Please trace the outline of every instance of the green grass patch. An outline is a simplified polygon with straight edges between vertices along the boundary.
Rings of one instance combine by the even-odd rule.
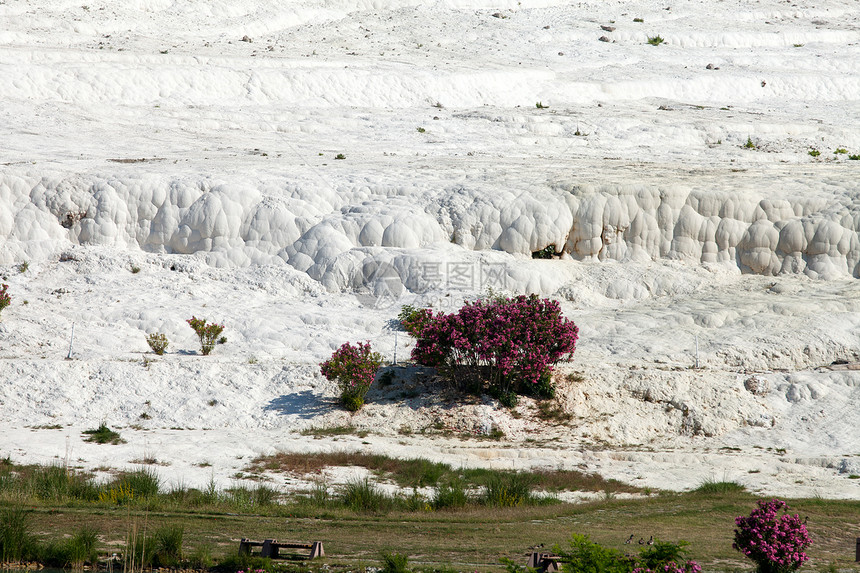
[[[325,468],[354,466],[363,467],[375,473],[377,477],[391,481],[404,488],[437,487],[461,481],[467,489],[485,487],[493,480],[516,473],[510,471],[483,469],[456,469],[447,464],[429,461],[421,458],[399,459],[381,455],[364,454],[355,452],[335,452],[310,454],[282,453],[255,458],[246,470],[253,473],[259,473],[264,471],[289,473],[300,476],[321,473]],[[520,472],[524,479],[530,480],[535,489],[551,492],[568,491],[603,491],[635,493],[643,490],[614,480],[606,480],[602,477],[573,470],[534,470],[529,472]]]
[[[742,485],[732,481],[717,481],[712,479],[708,479],[693,490],[694,493],[711,495],[714,494],[731,494],[745,492],[746,488]]]
[[[112,430],[103,421],[98,428],[85,430],[82,433],[90,436],[83,441],[94,443],[103,444],[110,444],[115,445],[125,443],[120,434]]]
[[[689,556],[701,563],[706,571],[752,570],[753,565],[731,547],[735,517],[749,514],[757,498],[745,492],[717,494],[667,493],[641,499],[608,499],[576,505],[562,503],[544,506],[491,507],[470,505],[458,510],[409,512],[396,509],[387,514],[355,512],[341,507],[316,508],[274,504],[269,510],[154,506],[128,506],[112,508],[95,504],[37,502],[26,505],[30,531],[38,531],[41,544],[60,543],[86,524],[99,531],[116,533],[102,536],[95,547],[101,555],[125,551],[124,532],[137,528],[140,546],[145,528],[147,539],[164,527],[182,527],[183,563],[190,563],[192,554],[227,571],[272,567],[258,557],[240,558],[237,554],[239,537],[285,539],[285,522],[289,528],[289,538],[300,540],[323,540],[327,557],[308,566],[327,565],[342,571],[377,562],[382,551],[395,551],[428,570],[463,569],[461,564],[468,563],[468,571],[500,571],[499,559],[505,556],[521,566],[535,545],[568,547],[571,533],[587,533],[592,541],[624,553],[632,550],[624,541],[628,539],[688,540]],[[839,569],[854,570],[853,554],[844,549],[853,546],[860,501],[802,499],[789,501],[790,511],[808,519],[807,526],[817,541],[809,550],[811,561],[804,569],[822,571],[834,562]],[[15,505],[0,497],[0,511]],[[145,542],[154,553],[158,543]]]
[[[329,437],[350,435],[354,435],[362,438],[367,436],[368,432],[363,430],[359,430],[351,426],[334,426],[336,427],[322,428],[310,428],[301,431],[301,435],[314,437],[315,439],[319,439]]]

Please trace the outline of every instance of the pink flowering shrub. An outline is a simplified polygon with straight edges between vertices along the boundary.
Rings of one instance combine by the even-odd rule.
[[[504,398],[516,400],[515,393],[528,393],[540,384],[551,383],[552,366],[562,360],[572,358],[578,336],[578,329],[575,324],[562,316],[559,302],[531,295],[512,298],[494,298],[467,303],[457,313],[447,314],[424,310],[416,318],[418,340],[412,351],[412,359],[423,365],[434,367],[443,375],[467,391],[481,391],[485,383],[489,385],[488,390],[505,403]]]
[[[359,342],[356,347],[347,342],[333,353],[332,357],[321,365],[321,372],[328,380],[337,381],[341,392],[341,402],[347,410],[353,412],[357,411],[363,406],[365,397],[375,378],[376,373],[382,364],[382,356],[376,352],[372,352],[369,342],[363,343]]]
[[[0,287],[0,312],[5,308],[11,304],[11,296],[7,293],[8,285],[2,284]]]
[[[225,328],[223,324],[209,323],[204,319],[191,318],[186,321],[199,337],[201,345],[201,353],[204,355],[209,355],[219,341],[219,337]]]
[[[420,339],[423,328],[433,320],[433,312],[429,309],[423,308],[417,309],[410,305],[404,305],[398,315],[398,319],[405,330],[412,336]]]
[[[743,553],[757,564],[757,573],[786,573],[797,570],[809,559],[805,550],[812,542],[805,525],[798,515],[778,514],[788,509],[786,502],[776,499],[768,501],[759,499],[757,508],[753,510],[749,516],[740,516],[735,519],[736,526],[733,547]]]

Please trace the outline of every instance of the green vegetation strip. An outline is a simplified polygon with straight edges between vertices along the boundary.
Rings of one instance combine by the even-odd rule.
[[[436,487],[462,482],[467,488],[486,486],[500,477],[515,475],[528,482],[535,489],[548,492],[579,491],[621,493],[636,493],[644,490],[615,480],[606,480],[599,476],[572,470],[539,470],[528,472],[515,472],[485,469],[454,469],[450,465],[421,459],[397,459],[386,456],[347,452],[308,454],[282,453],[256,458],[248,468],[248,472],[283,472],[301,476],[320,473],[326,467],[360,466],[372,471],[380,478],[392,481],[401,487]]]
[[[381,551],[392,551],[409,556],[410,562],[498,570],[501,556],[524,564],[529,549],[542,543],[546,546],[565,545],[571,533],[585,533],[601,545],[635,553],[623,542],[633,535],[635,544],[639,539],[688,540],[690,554],[708,570],[748,570],[750,565],[731,547],[735,516],[747,514],[755,504],[755,497],[743,493],[663,495],[639,500],[607,500],[581,505],[560,504],[551,506],[516,508],[472,508],[460,511],[390,514],[386,516],[359,514],[342,509],[307,513],[285,506],[264,514],[231,514],[208,510],[160,511],[119,507],[72,507],[42,503],[28,508],[33,530],[40,538],[57,541],[87,525],[102,533],[99,552],[121,551],[125,533],[133,528],[155,531],[167,525],[184,529],[184,549],[186,556],[207,547],[218,562],[236,554],[240,537],[324,541],[327,555],[325,562],[355,565],[376,563]],[[814,538],[808,570],[853,567],[853,548],[860,502],[810,499],[790,501],[791,511],[808,518],[808,526]]]
[[[375,490],[370,482],[355,482],[335,493],[318,486],[317,490],[283,498],[272,488],[264,485],[220,491],[212,485],[202,490],[174,486],[166,492],[154,471],[146,469],[118,476],[106,483],[96,483],[90,476],[60,467],[17,466],[0,459],[0,561],[13,559],[22,548],[32,560],[72,560],[87,554],[130,556],[126,545],[133,538],[162,564],[204,567],[220,564],[222,572],[248,568],[250,564],[237,560],[239,538],[322,541],[327,549],[323,565],[350,567],[378,564],[383,551],[407,556],[413,569],[424,567],[502,571],[501,557],[524,564],[528,553],[535,547],[567,546],[571,534],[585,534],[603,546],[635,555],[640,540],[688,541],[689,556],[710,571],[749,570],[750,565],[732,546],[735,517],[749,514],[758,499],[733,482],[707,482],[695,491],[683,494],[661,492],[632,499],[621,499],[603,482],[592,482],[603,488],[596,501],[580,504],[519,505],[509,507],[489,499],[508,499],[515,491],[505,488],[520,481],[541,480],[540,475],[453,469],[444,464],[355,454],[298,456],[284,454],[254,461],[257,468],[308,473],[329,465],[360,465],[403,485],[423,483],[437,485],[437,497],[449,500],[436,508],[426,498],[410,507],[407,495],[397,504]],[[804,569],[816,571],[852,568],[860,501],[803,499],[789,500],[790,512],[805,518],[814,542],[809,552],[813,561]],[[465,482],[484,485],[485,503],[457,502]],[[573,482],[567,472],[547,472],[543,486],[551,490],[561,478],[565,489]],[[373,506],[381,500],[389,507]]]

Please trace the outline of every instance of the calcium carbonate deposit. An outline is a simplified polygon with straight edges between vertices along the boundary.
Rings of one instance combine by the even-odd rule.
[[[860,6],[842,1],[727,0],[723,2],[443,0],[303,0],[282,5],[257,0],[0,3],[0,126],[0,275],[13,300],[0,316],[0,454],[22,463],[70,463],[83,468],[129,468],[142,459],[156,459],[165,482],[228,487],[256,454],[357,449],[469,466],[580,468],[637,485],[684,490],[708,480],[732,480],[769,495],[860,498],[860,393],[860,120]],[[426,372],[403,364],[413,343],[393,320],[404,303],[450,311],[487,292],[552,296],[581,330],[575,360],[558,368],[559,402],[573,417],[565,425],[540,422],[532,400],[522,399],[517,418],[488,397],[475,404],[448,404],[434,391]],[[318,364],[342,343],[366,340],[398,364],[393,386],[371,390],[369,405],[352,417],[336,405],[336,388],[319,374]],[[186,320],[194,316],[225,324],[226,342],[204,357]],[[102,422],[120,430],[127,444],[103,447],[82,442],[81,432]],[[310,439],[301,430],[346,425],[371,432],[364,438]],[[152,355],[144,338],[162,332],[170,342],[166,356]],[[497,430],[506,434],[502,442],[471,439]]]

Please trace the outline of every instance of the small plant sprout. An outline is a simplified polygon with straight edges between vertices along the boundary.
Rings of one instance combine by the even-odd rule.
[[[19,264],[17,268],[18,272],[22,274],[26,272],[29,268],[29,262],[27,261],[23,261],[23,262]]]
[[[649,36],[647,41],[649,45],[655,46],[659,45],[664,42],[664,40],[661,36],[657,35],[652,37]]]
[[[199,337],[201,345],[201,353],[204,355],[209,355],[218,341],[220,336],[224,329],[224,325],[213,323],[207,324],[206,320],[193,317],[186,321]]]
[[[153,352],[157,355],[163,355],[168,345],[168,340],[165,334],[161,333],[150,333],[146,338],[148,344]]]
[[[634,19],[633,17],[633,22],[638,23],[644,23],[644,19],[643,18],[635,17]]]
[[[547,109],[549,106],[542,104],[542,102],[538,101],[536,104],[536,108],[539,109]]]
[[[344,154],[340,153],[338,153],[335,157],[336,160],[342,160],[346,159],[346,156]]]
[[[132,265],[130,269],[130,270],[132,274],[136,274],[140,272],[141,270],[141,268],[140,267],[136,265]]]
[[[424,133],[426,132],[425,128],[421,127],[418,127],[417,130],[418,133]]]
[[[813,157],[817,157],[820,156],[820,151],[816,149],[812,149],[808,151],[808,154]]]
[[[749,135],[747,141],[743,146],[744,148],[749,149],[755,149],[757,148],[756,144],[752,141],[750,136]]]
[[[847,154],[848,152],[848,150],[844,148],[836,148],[838,149],[834,150],[834,154]]]
[[[11,304],[11,297],[8,293],[8,285],[2,284],[0,287],[0,312]]]

